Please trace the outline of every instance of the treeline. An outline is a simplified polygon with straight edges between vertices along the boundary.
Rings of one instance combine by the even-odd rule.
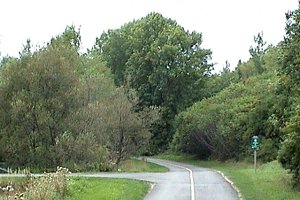
[[[204,85],[211,73],[212,65],[208,63],[211,55],[211,50],[201,48],[202,40],[202,34],[195,32],[189,32],[172,20],[164,17],[160,14],[156,13],[151,13],[144,18],[126,24],[119,29],[106,31],[96,40],[96,44],[93,49],[104,58],[107,66],[111,69],[114,76],[114,81],[116,85],[130,88],[136,92],[138,99],[135,109],[137,111],[147,108],[156,107],[160,108],[160,119],[154,122],[150,127],[151,137],[149,145],[146,153],[151,155],[157,153],[165,151],[169,146],[175,132],[174,121],[176,115],[197,101],[201,100],[204,96]]]
[[[295,181],[300,179],[299,151],[297,145],[299,138],[299,65],[300,17],[299,9],[286,14],[286,35],[282,42],[275,46],[267,46],[262,33],[254,37],[254,45],[249,50],[251,57],[248,61],[238,63],[234,71],[229,70],[230,64],[226,63],[223,70],[220,74],[211,74],[212,67],[209,63],[211,51],[201,48],[201,34],[186,31],[171,19],[167,19],[156,13],[152,13],[142,19],[126,24],[119,29],[106,31],[97,40],[95,48],[97,52],[101,54],[114,75],[114,80],[117,85],[127,86],[137,91],[138,101],[135,110],[147,107],[155,106],[160,108],[161,117],[159,121],[153,123],[150,129],[151,134],[150,143],[147,153],[151,154],[163,151],[169,148],[174,151],[195,154],[204,159],[211,158],[221,160],[233,159],[238,160],[251,159],[253,152],[250,145],[251,137],[257,135],[262,139],[258,157],[263,161],[279,160],[283,165],[294,173]]]
[[[30,167],[34,169],[42,169],[53,168],[57,166],[66,166],[72,170],[108,170],[115,164],[133,154],[138,153],[148,141],[149,135],[146,126],[149,119],[143,120],[143,116],[151,116],[149,111],[144,110],[138,113],[132,111],[136,100],[133,92],[130,99],[127,98],[129,93],[125,87],[115,87],[111,74],[100,57],[92,52],[83,55],[79,54],[80,44],[80,32],[73,27],[67,27],[62,34],[54,38],[44,47],[38,47],[33,51],[29,39],[24,47],[19,58],[6,57],[2,59],[0,72],[0,160],[5,162],[9,167]]]
[[[227,61],[221,74],[212,74],[211,51],[201,47],[202,37],[200,33],[187,31],[173,20],[156,13],[150,13],[146,17],[127,23],[118,29],[105,31],[97,38],[94,46],[84,54],[79,53],[80,45],[80,32],[73,27],[67,27],[64,33],[52,39],[46,46],[32,51],[29,40],[18,58],[2,58],[0,71],[0,159],[12,166],[29,166],[40,167],[64,165],[74,169],[94,169],[107,170],[112,165],[133,154],[141,154],[152,155],[169,149],[173,151],[195,154],[204,159],[211,158],[221,160],[244,160],[251,157],[250,139],[256,134],[262,139],[258,157],[263,161],[279,160],[283,165],[294,173],[295,180],[299,182],[300,172],[299,129],[300,43],[300,9],[286,13],[286,35],[277,46],[267,46],[262,33],[254,37],[254,45],[249,50],[251,57],[247,62],[240,61],[234,70],[230,71],[230,65]]]
[[[286,169],[293,173],[296,185],[300,183],[300,151],[299,147],[300,137],[300,114],[299,110],[300,100],[299,96],[300,76],[300,8],[294,11],[286,13],[286,34],[282,41],[276,46],[266,46],[261,33],[254,37],[255,46],[250,48],[251,58],[246,62],[239,62],[235,70],[231,72],[226,66],[221,74],[211,76],[206,86],[207,93],[207,97],[177,115],[175,124],[176,130],[171,146],[173,150],[183,152],[195,154],[202,158],[212,158],[220,160],[234,159],[235,160],[246,160],[253,155],[250,145],[251,136],[258,135],[261,139],[261,145],[257,155],[261,161],[269,161],[278,159]]]

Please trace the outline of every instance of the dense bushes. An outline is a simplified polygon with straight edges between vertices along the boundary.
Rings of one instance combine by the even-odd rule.
[[[295,183],[300,184],[300,152],[299,148],[300,136],[300,129],[299,122],[300,118],[299,95],[300,78],[299,74],[300,42],[300,7],[297,10],[287,13],[286,34],[284,41],[275,46],[270,46],[266,49],[263,49],[264,43],[260,34],[254,40],[258,43],[256,48],[251,47],[250,52],[252,57],[245,63],[239,62],[238,66],[235,71],[223,73],[211,77],[212,80],[208,81],[206,95],[208,98],[196,103],[185,111],[179,114],[176,121],[176,133],[172,145],[173,150],[196,154],[203,158],[215,158],[220,160],[233,159],[243,159],[252,154],[249,143],[252,136],[257,135],[261,138],[261,144],[258,153],[259,159],[263,161],[269,161],[277,158],[285,168],[290,170],[294,175]],[[224,83],[224,87],[218,83]],[[227,81],[232,79],[232,83]],[[212,86],[216,83],[216,87]]]
[[[281,148],[279,152],[279,160],[285,168],[289,169],[294,175],[295,183],[300,184],[300,150],[299,146],[300,138],[300,127],[299,123],[300,117],[300,110],[299,106],[300,102],[299,94],[300,78],[300,64],[299,60],[300,56],[300,50],[299,46],[300,42],[300,6],[298,9],[292,12],[286,14],[287,19],[286,28],[286,36],[284,41],[282,45],[282,59],[281,66],[279,70],[281,73],[280,86],[278,89],[278,94],[285,97],[285,105],[277,108],[284,110],[283,121],[284,119],[283,136],[284,140],[282,144]]]
[[[151,134],[150,145],[147,152],[151,154],[166,150],[174,133],[174,128],[173,123],[175,115],[194,103],[204,97],[202,90],[207,77],[210,73],[212,64],[209,64],[211,50],[202,48],[202,36],[200,33],[187,31],[173,20],[165,17],[158,13],[150,13],[145,17],[126,24],[119,29],[111,30],[103,33],[96,41],[95,50],[102,55],[107,65],[111,70],[114,76],[114,80],[117,85],[121,85],[132,88],[136,92],[138,99],[135,109],[140,110],[152,107],[160,107],[160,119],[155,122],[151,128]]]
[[[148,141],[148,133],[138,114],[133,112],[131,103],[128,99],[123,88],[117,88],[114,84],[109,71],[104,65],[100,57],[92,54],[84,55],[79,55],[80,35],[73,27],[67,27],[64,33],[52,39],[48,45],[31,52],[31,46],[29,40],[19,58],[13,59],[2,62],[0,74],[0,143],[2,147],[0,151],[0,160],[6,162],[9,167],[31,167],[35,169],[50,169],[58,165],[67,165],[72,170],[107,170],[112,166],[136,152]]]
[[[251,153],[250,148],[250,140],[253,135],[257,135],[262,138],[265,144],[262,150],[265,153],[259,154],[261,159],[266,160],[272,160],[276,158],[276,153],[278,149],[278,134],[275,127],[271,122],[271,117],[274,110],[275,88],[276,77],[274,73],[270,72],[250,78],[244,83],[236,83],[229,86],[210,98],[200,101],[177,116],[177,130],[172,145],[175,150],[196,154],[203,158],[209,157],[223,160],[233,158],[238,160],[244,158]]]

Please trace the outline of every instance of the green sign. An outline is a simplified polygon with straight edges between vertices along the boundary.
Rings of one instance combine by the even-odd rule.
[[[251,140],[251,148],[254,150],[258,150],[259,149],[260,141],[258,137],[259,136],[253,136]]]

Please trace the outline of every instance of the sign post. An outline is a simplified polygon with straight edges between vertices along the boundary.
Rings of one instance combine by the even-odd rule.
[[[256,174],[256,167],[257,163],[256,165],[257,157],[257,150],[254,150],[254,170]]]
[[[256,174],[257,157],[257,151],[259,148],[260,141],[259,140],[258,136],[253,136],[251,140],[251,147],[254,151],[254,168]]]

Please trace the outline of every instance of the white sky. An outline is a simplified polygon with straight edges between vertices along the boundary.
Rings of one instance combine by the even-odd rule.
[[[102,32],[111,29],[118,28],[125,23],[145,16],[150,12],[155,11],[175,20],[182,26],[188,30],[192,31],[194,30],[203,34],[203,47],[210,48],[213,52],[213,62],[217,63],[216,70],[220,69],[224,66],[226,59],[230,62],[232,67],[235,67],[239,59],[246,61],[249,57],[249,48],[253,43],[253,36],[259,32],[263,31],[265,41],[271,44],[276,44],[283,39],[285,23],[285,12],[289,10],[295,10],[298,6],[298,0],[0,0],[0,51],[2,56],[8,55],[13,56],[17,56],[27,38],[30,38],[33,45],[42,45],[50,40],[52,37],[62,33],[67,25],[81,26],[82,41],[83,49],[89,48],[94,44],[96,37],[100,36]]]

